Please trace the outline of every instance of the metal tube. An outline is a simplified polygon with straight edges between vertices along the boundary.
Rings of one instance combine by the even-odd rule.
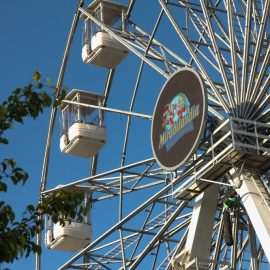
[[[134,89],[133,94],[131,101],[129,110],[132,111],[134,106],[135,101],[137,94],[138,89],[144,65],[144,61],[142,60],[140,64],[139,70],[136,81]],[[129,135],[130,126],[131,122],[131,118],[129,114],[127,121],[123,148],[122,155],[121,167],[125,165],[125,161],[127,144],[128,139]],[[144,56],[146,56],[151,45],[154,35],[155,34],[160,21],[163,13],[163,11],[161,11],[158,18],[153,30],[144,54]]]
[[[157,40],[158,39],[153,38],[153,43],[160,47],[161,47],[170,55],[178,61],[184,66],[190,67],[189,63],[187,62],[172,51],[164,45]],[[129,21],[130,24],[135,30],[144,35],[147,35],[150,39],[150,35],[146,32],[143,30],[133,22],[131,21]]]
[[[200,52],[200,53],[205,59],[207,61],[219,72],[219,70],[217,66],[209,59],[209,56],[207,56],[200,51],[199,48],[200,45],[207,46],[208,49],[214,58],[215,58],[215,54],[212,49],[213,46],[211,44],[207,43],[206,37],[203,35],[205,34],[209,35],[207,31],[207,27],[200,17],[195,14],[193,10],[190,11],[194,17],[200,24],[202,28],[203,29],[199,29],[199,28],[195,21],[190,17],[191,22],[192,22],[194,27],[200,36],[199,42],[198,40],[196,43],[196,48],[194,52],[196,53],[196,51]],[[221,37],[220,39],[227,47],[228,45]],[[191,59],[190,64],[192,64],[193,60],[194,59]],[[223,29],[223,28],[220,24],[220,28]],[[227,36],[226,32],[224,35]],[[200,41],[203,40],[203,42]]]
[[[258,268],[258,263],[257,258],[258,254],[257,253],[256,240],[256,236],[255,231],[250,220],[248,218],[248,230],[250,246],[251,256],[251,270],[257,270]]]
[[[238,240],[238,227],[239,221],[238,212],[236,211],[234,211],[234,215],[235,215],[234,219],[233,228],[233,238],[234,244],[231,250],[231,268],[234,270],[236,269],[237,262]]]
[[[63,100],[62,102],[64,103],[78,105],[90,108],[99,109],[97,110],[105,111],[122,114],[125,115],[137,117],[151,120],[152,118],[152,116],[138,113],[127,111],[110,108],[96,105],[89,104],[76,102],[67,100]]]
[[[218,232],[215,244],[215,247],[213,253],[213,261],[217,261],[218,259],[221,246],[222,239],[223,233],[224,220],[223,216],[223,212],[221,212],[220,220],[219,225]],[[216,270],[217,268],[217,267],[216,263],[212,263],[211,268],[211,270]]]
[[[135,0],[129,0],[128,8],[126,14],[125,13],[126,18],[129,18],[131,12],[135,3]]]
[[[150,269],[154,270],[155,268],[156,263],[158,255],[157,257],[157,255],[159,251],[160,247],[161,241],[158,241],[157,249],[155,255],[154,260],[152,264],[152,268]]]
[[[215,181],[207,179],[201,178],[199,178],[198,181],[207,182],[214,184],[222,185],[231,187],[234,185],[231,184],[220,182]]]
[[[80,105],[79,105],[77,107],[77,119],[76,120],[80,122],[81,120],[82,122],[81,107]],[[75,97],[75,98],[77,101],[77,103],[80,104],[80,93],[77,93]]]
[[[232,70],[233,72],[233,79],[235,94],[236,110],[236,115],[239,116],[240,95],[239,86],[239,79],[238,81],[239,74],[237,58],[237,49],[235,45],[235,41],[236,39],[234,26],[233,21],[234,23],[234,16],[233,11],[232,0],[228,0],[228,6],[227,4],[228,10],[228,17],[229,33],[231,49]]]
[[[104,92],[104,96],[103,105],[99,97],[98,101],[99,106],[106,106],[106,102],[108,98],[110,90],[112,80],[114,72],[114,69],[110,69],[108,74],[107,79],[105,86]],[[93,158],[91,164],[90,172],[90,176],[92,176],[96,175],[97,169],[97,165],[99,156],[97,153]],[[99,125],[103,125],[104,121],[104,111],[99,110]],[[83,258],[84,264],[87,263],[89,263],[90,262],[89,257],[86,253]],[[91,213],[89,212],[87,216],[89,224],[90,224],[91,218]],[[90,203],[92,200],[92,194],[91,192]],[[104,266],[105,268],[107,267],[105,266]]]
[[[99,109],[98,108],[99,122],[99,126],[103,126],[104,121],[103,116],[103,111]],[[100,98],[98,98],[98,106],[101,107],[102,105]]]
[[[192,49],[190,43],[185,36],[175,20],[171,14],[163,0],[159,0],[159,2],[167,16],[171,22],[177,33],[186,47],[189,52],[193,58],[195,62],[199,68],[205,80],[207,80],[209,84],[213,90],[218,99],[223,106],[224,110],[228,113],[230,111],[224,99],[221,95],[208,74]]]
[[[268,88],[261,87],[260,91],[259,89],[261,85],[262,87],[261,83],[263,82],[263,79],[266,74],[268,67],[270,59],[270,44],[265,55],[265,57],[262,64],[260,72],[258,73],[258,77],[253,91],[252,93],[251,100],[252,104],[248,114],[247,115],[247,119],[251,114],[254,115],[253,110],[257,111],[256,109],[257,104],[260,104],[265,94],[267,93],[268,89]],[[256,96],[255,94],[256,92]]]
[[[122,259],[123,265],[123,269],[126,270],[126,265],[127,267],[126,260],[125,251],[123,237],[122,227],[119,228],[120,243],[121,247]]]
[[[263,113],[263,111],[269,104],[270,99],[270,95],[268,93],[265,98],[259,105],[256,111],[254,111],[252,115],[251,114],[250,119],[253,119],[253,115],[254,116],[257,118],[254,120],[258,120],[259,116]],[[261,92],[262,91],[268,92],[267,91],[270,86],[270,74],[269,74],[266,80],[265,81],[265,82],[261,88]]]
[[[107,102],[109,97],[110,92],[113,79],[114,75],[115,69],[109,69],[106,82],[105,85],[104,92],[103,97],[104,95],[103,106],[105,107],[107,106]]]
[[[80,14],[80,13],[78,9],[83,6],[84,2],[84,0],[80,0],[78,3],[71,27],[68,38],[60,70],[56,87],[57,91],[56,93],[56,97],[58,97],[60,93],[62,86],[62,84],[66,67],[71,46],[73,39],[74,34],[77,26]],[[57,109],[54,105],[52,109],[50,117],[48,132],[43,163],[41,179],[40,193],[42,193],[46,189],[48,169],[52,138],[56,115]],[[35,267],[36,270],[40,270],[41,268],[41,259],[40,255],[36,255],[36,260]],[[41,233],[37,233],[37,245],[41,245]]]
[[[182,202],[178,207],[176,210],[170,217],[167,221],[162,227],[156,234],[154,238],[150,241],[146,247],[136,259],[132,264],[130,267],[130,270],[133,270],[137,268],[137,267],[144,257],[152,248],[156,243],[160,237],[168,228],[178,215],[185,207],[187,204],[187,202]],[[169,187],[170,189],[170,186]]]
[[[263,43],[263,39],[265,34],[266,24],[269,14],[270,5],[270,1],[266,1],[264,7],[263,14],[259,30],[258,37],[257,37],[255,50],[252,63],[249,82],[248,83],[246,95],[247,101],[250,101],[250,99],[253,95],[252,94],[253,89],[252,88],[255,80],[257,67],[258,65],[261,48]],[[250,107],[250,104],[248,104],[245,109],[244,112],[244,117],[247,114]]]
[[[155,205],[155,203],[153,203],[150,210],[149,211],[141,228],[141,232],[142,231],[144,230],[147,223],[151,215]],[[141,240],[143,236],[143,234],[141,234],[134,248],[130,257],[132,260],[136,252]]]
[[[150,159],[143,160],[139,162],[134,163],[115,169],[105,172],[92,176],[87,177],[77,181],[52,189],[42,192],[42,195],[45,195],[55,191],[63,189],[87,182],[98,178],[104,176],[108,175],[124,170],[138,166],[151,162],[155,161],[155,159],[153,158],[148,158]]]
[[[224,84],[226,93],[227,93],[229,103],[231,108],[230,112],[236,115],[235,113],[236,105],[231,93],[231,91],[227,75],[226,74],[225,69],[223,63],[222,57],[220,52],[219,47],[215,39],[214,29],[213,28],[210,17],[209,13],[206,6],[205,0],[200,0],[201,5],[208,28],[208,29],[210,36],[211,41],[214,48],[214,52],[216,57],[216,60],[219,66],[221,74]]]
[[[240,95],[240,103],[242,104],[240,110],[240,117],[242,117],[242,113],[245,105],[242,103],[246,102],[245,99],[244,95],[246,90],[246,86],[248,77],[248,60],[249,52],[250,38],[251,18],[251,7],[252,1],[247,1],[247,7],[245,21],[245,26],[244,43],[243,54],[243,58],[242,71],[243,69],[242,76],[241,86]]]

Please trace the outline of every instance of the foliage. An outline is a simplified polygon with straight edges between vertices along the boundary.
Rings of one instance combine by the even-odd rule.
[[[2,200],[0,203],[0,262],[5,262],[9,263],[12,262],[20,256],[21,257],[25,255],[29,256],[31,252],[35,252],[40,253],[42,249],[32,240],[35,235],[42,230],[42,223],[40,219],[38,219],[38,213],[33,205],[29,205],[26,209],[23,217],[21,221],[15,221],[15,214],[11,206],[6,204]]]
[[[42,199],[36,206],[28,205],[24,211],[22,219],[18,221],[12,207],[3,201],[0,201],[0,263],[4,262],[9,263],[24,256],[28,256],[32,253],[41,253],[41,247],[36,244],[34,240],[36,235],[43,230],[43,224],[41,216],[45,214],[49,215],[55,223],[58,222],[64,226],[66,220],[72,221],[75,217],[80,220],[88,212],[88,205],[84,208],[81,204],[84,198],[83,194],[79,192],[60,190]],[[0,106],[0,144],[8,144],[9,142],[5,136],[5,132],[13,127],[16,122],[22,123],[27,116],[35,119],[48,107],[52,105],[57,106],[65,96],[65,89],[61,90],[57,98],[51,98],[56,95],[56,90],[49,79],[46,79],[46,83],[42,82],[40,72],[35,72],[31,83],[22,88],[17,88]],[[29,176],[23,169],[17,166],[15,160],[11,158],[5,158],[0,163],[0,192],[8,192],[8,181],[10,180],[12,184],[16,185],[20,183],[25,184]],[[54,90],[54,96],[47,93],[48,89]]]
[[[49,215],[53,222],[55,223],[59,222],[63,227],[66,221],[72,222],[70,221],[76,218],[77,221],[82,221],[84,215],[86,215],[89,209],[89,203],[84,208],[81,204],[85,196],[80,192],[61,190],[46,197],[35,207],[32,204],[27,206],[21,221],[15,221],[15,214],[11,206],[6,204],[2,201],[0,201],[0,263],[5,262],[10,263],[22,256],[28,257],[31,252],[41,254],[41,247],[37,245],[33,239],[37,234],[43,230],[43,224],[40,217],[45,214]]]
[[[55,223],[59,222],[64,227],[66,220],[70,221],[75,219],[79,222],[83,221],[83,216],[85,216],[89,210],[89,203],[85,206],[82,205],[82,201],[84,200],[84,195],[82,192],[78,192],[66,190],[60,190],[49,195],[44,198],[41,203],[37,207],[40,213],[47,214],[50,216],[51,220]]]

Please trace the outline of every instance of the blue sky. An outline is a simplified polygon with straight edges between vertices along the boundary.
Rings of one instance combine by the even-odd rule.
[[[76,1],[40,1],[29,0],[25,1],[1,1],[0,6],[0,29],[1,35],[0,56],[1,60],[0,69],[0,79],[1,101],[5,99],[16,87],[24,86],[30,82],[32,75],[35,70],[40,70],[44,76],[51,78],[55,83],[56,81],[66,40],[66,38],[72,18]],[[9,140],[9,146],[1,146],[1,158],[6,157],[13,157],[17,160],[17,165],[29,172],[30,177],[25,187],[20,186],[14,187],[10,185],[8,194],[4,196],[15,208],[17,213],[17,217],[20,218],[22,212],[26,205],[37,201],[38,197],[44,148],[48,124],[49,109],[36,121],[26,120],[24,125],[17,124],[8,134]],[[10,269],[34,269],[34,257],[32,256],[25,260],[23,259],[10,266]],[[50,259],[50,254],[44,261],[47,269],[55,269],[58,264],[58,259]]]
[[[1,35],[0,50],[0,77],[1,101],[5,100],[16,87],[21,87],[29,83],[35,70],[39,70],[45,76],[56,82],[67,38],[77,1],[52,0],[44,1],[29,0],[21,1],[0,1],[0,31]],[[25,169],[30,175],[28,182],[23,188],[21,185],[14,187],[10,185],[8,194],[0,195],[14,206],[19,219],[25,206],[31,203],[35,204],[39,197],[40,179],[50,110],[46,110],[44,114],[35,121],[26,118],[24,125],[16,124],[7,134],[9,141],[9,146],[1,146],[1,158],[12,157],[16,159],[17,165]],[[105,82],[106,70],[83,64],[81,60],[81,23],[75,36],[69,62],[64,81],[69,90],[76,88],[88,90],[101,93]],[[88,176],[90,161],[86,159],[67,156],[62,155],[59,150],[59,122],[57,117],[51,156],[48,179],[48,187],[54,187],[61,183],[66,183]],[[121,109],[128,109],[137,72],[139,61],[135,56],[129,55],[129,59],[116,71],[112,98],[109,103],[111,107]],[[111,115],[107,122],[110,139],[110,145],[106,146],[101,157],[100,171],[119,167],[125,126],[125,117]],[[149,135],[150,121],[140,120],[134,120],[134,129],[131,134],[132,145],[128,148],[127,163],[151,157]],[[165,79],[150,68],[146,68],[142,80],[144,90],[139,92],[139,100],[135,107],[141,107],[139,112],[152,115],[154,102]],[[42,269],[55,269],[64,263],[73,254],[48,250],[43,247],[42,264]],[[109,214],[113,212],[117,213],[116,202],[108,204],[105,202],[100,205],[107,209],[106,218],[110,220],[109,224],[104,225],[104,213],[97,211],[93,218],[101,231],[116,222],[117,215]],[[27,260],[22,259],[9,266],[10,269],[34,269],[34,256],[30,256]],[[154,22],[149,17],[145,17],[145,29],[150,30]],[[94,235],[100,232],[94,228]],[[141,142],[144,142],[144,146],[138,147]],[[153,16],[157,13],[153,11]]]

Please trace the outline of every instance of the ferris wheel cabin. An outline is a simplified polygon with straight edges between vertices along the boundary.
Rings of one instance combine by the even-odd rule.
[[[90,243],[91,231],[91,225],[86,223],[74,222],[74,221],[70,223],[66,220],[64,228],[60,223],[53,224],[50,219],[48,222],[48,228],[46,234],[45,243],[47,248],[59,250],[72,252],[77,251],[85,246]]]
[[[84,21],[83,35],[83,39],[82,58],[84,63],[94,65],[111,69],[117,67],[128,54],[127,48],[109,34],[98,25],[89,19],[87,16],[83,15],[82,18]],[[91,3],[87,9],[88,14],[89,13],[102,23],[118,32],[124,28],[124,15],[127,9],[127,7],[120,4],[109,1],[103,0],[96,0]]]
[[[62,113],[60,123],[61,121],[61,127],[60,150],[64,153],[84,157],[92,157],[99,152],[106,142],[106,130],[104,122],[103,112],[99,109],[90,107],[91,105],[98,106],[102,106],[104,97],[97,94],[85,91],[74,89],[66,97],[61,105]]]
[[[92,234],[92,227],[90,223],[90,211],[89,214],[83,217],[83,220],[80,220],[76,217],[70,222],[66,220],[65,222],[65,226],[61,226],[60,222],[54,223],[50,216],[46,216],[45,221],[45,244],[48,249],[53,249],[63,251],[73,252],[77,251],[81,249],[91,242]],[[85,195],[85,201],[83,202],[84,206],[89,198],[89,193],[84,191]]]

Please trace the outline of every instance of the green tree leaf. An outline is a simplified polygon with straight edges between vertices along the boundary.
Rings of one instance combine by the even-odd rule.
[[[4,144],[8,144],[8,140],[6,138],[0,137],[0,143]]]
[[[33,75],[32,79],[34,80],[32,81],[40,82],[41,77],[41,73],[38,71],[36,71]]]
[[[27,257],[32,253],[41,253],[41,248],[33,241],[36,235],[43,230],[43,225],[41,216],[45,214],[49,216],[54,223],[58,222],[64,226],[66,222],[70,222],[75,218],[82,221],[83,215],[87,214],[89,206],[83,207],[82,203],[84,200],[84,194],[68,190],[63,190],[52,193],[44,198],[35,206],[27,204],[21,220],[17,219],[11,205],[7,205],[4,201],[0,201],[0,264],[3,262],[10,263],[23,257]],[[52,99],[44,87],[40,72],[36,71],[33,75],[31,83],[21,88],[16,88],[8,98],[0,104],[0,144],[8,144],[8,139],[4,138],[5,132],[16,125],[13,125],[17,122],[22,123],[26,117],[36,118],[48,107],[52,105]],[[28,178],[28,173],[21,168],[17,166],[15,160],[10,157],[0,161],[0,192],[7,192],[9,183],[16,185],[19,183],[25,184]],[[65,87],[60,92],[57,100],[54,100],[54,106],[60,103],[66,94]],[[50,90],[55,88],[50,80],[46,79]]]

